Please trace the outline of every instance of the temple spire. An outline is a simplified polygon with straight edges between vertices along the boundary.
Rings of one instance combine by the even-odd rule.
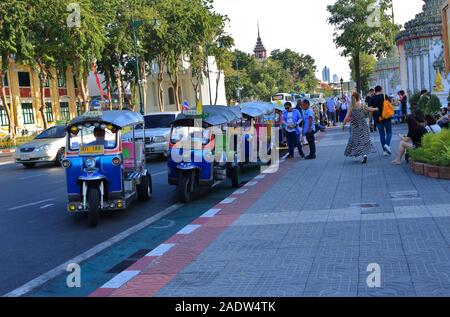
[[[267,51],[262,41],[260,34],[260,30],[259,21],[257,21],[257,29],[258,35],[256,45],[254,51],[256,57],[260,60],[265,60],[267,57]]]

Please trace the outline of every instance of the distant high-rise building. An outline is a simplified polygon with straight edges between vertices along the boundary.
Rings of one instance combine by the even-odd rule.
[[[329,83],[331,81],[330,74],[330,69],[326,66],[325,66],[322,72],[322,80],[325,82]]]
[[[334,74],[333,77],[333,83],[338,83],[339,82],[339,78],[337,74]]]
[[[265,60],[267,57],[267,51],[264,45],[260,36],[259,23],[258,24],[258,33],[257,42],[254,51],[256,59],[257,58],[260,60]]]

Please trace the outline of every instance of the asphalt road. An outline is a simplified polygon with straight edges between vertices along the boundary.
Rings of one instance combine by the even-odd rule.
[[[99,226],[93,229],[87,226],[87,214],[69,214],[66,210],[66,185],[64,169],[51,165],[39,165],[32,169],[27,169],[12,162],[12,157],[0,157],[0,273],[0,297],[51,270],[130,228],[178,203],[175,188],[167,184],[167,162],[161,158],[156,157],[148,162],[148,167],[153,177],[153,195],[148,203],[135,202],[128,210],[102,214]],[[195,199],[201,202],[226,197],[232,184],[228,181],[213,189],[202,189]],[[242,181],[246,181],[259,173],[259,167],[246,167],[243,173]],[[193,202],[192,215],[201,211],[200,204]],[[180,221],[190,222],[188,215]],[[176,230],[175,226],[166,230]],[[173,234],[177,231],[164,233]],[[177,225],[183,226],[183,222]]]
[[[26,169],[20,165],[10,164],[12,158],[2,157],[0,161],[0,186],[1,190],[0,209],[0,296],[14,289],[82,253],[94,246],[108,239],[178,202],[173,188],[167,184],[166,162],[157,157],[149,162],[148,167],[153,176],[153,185],[154,191],[152,199],[146,203],[135,202],[128,210],[101,215],[100,226],[94,229],[87,228],[87,215],[71,215],[66,212],[66,187],[64,169],[49,165],[39,165],[33,169]]]

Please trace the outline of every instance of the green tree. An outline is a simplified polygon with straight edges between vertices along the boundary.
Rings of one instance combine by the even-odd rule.
[[[27,25],[29,17],[29,7],[26,1],[18,0],[0,1],[0,56],[1,60],[0,77],[0,93],[1,101],[8,117],[9,125],[9,132],[13,140],[15,140],[15,124],[13,115],[12,114],[13,102],[11,99],[11,104],[7,104],[6,91],[4,83],[9,69],[9,62],[13,55],[20,55],[22,51],[27,51],[29,48],[29,44],[27,44],[27,34],[28,30]]]
[[[332,15],[328,18],[328,22],[335,27],[334,38],[334,42],[338,48],[342,48],[342,55],[346,57],[351,57],[353,61],[357,86],[357,90],[361,91],[362,86],[361,65],[361,54],[364,53],[376,55],[378,57],[382,56],[389,51],[394,43],[394,38],[400,28],[392,22],[392,17],[386,13],[392,6],[392,0],[337,0],[334,4],[327,7],[328,11]]]
[[[377,61],[375,57],[372,55],[364,53],[362,53],[360,57],[361,87],[361,88],[363,92],[367,92],[369,89],[369,81],[370,77],[374,71],[376,66]],[[352,79],[356,82],[356,76],[355,63],[352,57],[349,63],[350,65]]]

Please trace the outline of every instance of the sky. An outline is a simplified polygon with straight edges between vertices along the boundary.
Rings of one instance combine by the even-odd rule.
[[[350,76],[350,71],[348,59],[342,57],[333,42],[333,36],[334,28],[327,23],[328,13],[326,9],[328,4],[333,4],[336,0],[214,0],[214,11],[228,16],[230,20],[227,30],[235,39],[235,48],[250,53],[252,52],[256,43],[257,33],[257,21],[259,21],[261,36],[264,44],[269,52],[276,49],[282,50],[289,48],[300,53],[308,54],[315,58],[318,71],[317,76],[320,80],[322,69],[326,66],[331,69],[331,76],[335,74],[347,81]],[[394,13],[397,24],[402,24],[414,18],[416,14],[422,11],[423,0],[394,0]]]

